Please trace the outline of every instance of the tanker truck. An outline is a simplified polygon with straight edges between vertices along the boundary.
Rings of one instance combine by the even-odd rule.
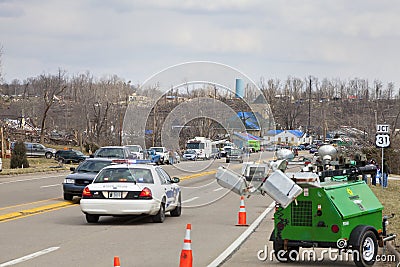
[[[279,159],[266,163],[260,163],[265,167],[264,174],[264,179],[260,182],[260,173],[257,173],[257,186],[253,184],[251,177],[245,176],[246,170],[239,174],[221,166],[217,169],[216,178],[218,184],[240,195],[268,195],[275,200],[274,227],[269,239],[272,243],[275,257],[280,262],[295,261],[299,259],[300,248],[315,248],[334,249],[352,259],[357,266],[370,266],[375,263],[378,253],[378,247],[384,246],[386,241],[394,239],[395,235],[386,233],[387,219],[395,215],[387,216],[382,215],[383,206],[365,182],[360,179],[361,174],[372,173],[377,169],[372,166],[357,166],[357,162],[351,160],[345,161],[341,164],[336,160],[338,153],[335,147],[328,145],[319,149],[320,163],[317,168],[308,166],[297,172],[287,172],[281,168],[289,165],[282,162],[287,159]],[[285,157],[290,158],[285,151]],[[249,164],[254,168],[254,164]]]

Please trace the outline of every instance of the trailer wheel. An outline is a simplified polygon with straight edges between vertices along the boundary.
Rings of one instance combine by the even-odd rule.
[[[358,253],[358,255],[354,255],[354,261],[356,265],[360,267],[371,266],[375,263],[375,260],[377,255],[378,249],[378,245],[377,238],[374,232],[370,230],[368,230],[363,232],[359,240],[360,240],[359,244],[355,245],[354,248]]]
[[[274,255],[277,260],[284,263],[287,262],[292,262],[298,260],[299,254],[299,247],[288,247],[288,249],[286,250],[284,250],[283,244],[274,240],[273,243]]]

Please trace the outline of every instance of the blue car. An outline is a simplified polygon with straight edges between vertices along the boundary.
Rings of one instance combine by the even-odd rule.
[[[150,160],[151,163],[156,163],[154,164],[160,165],[161,163],[161,156],[159,154],[158,155],[154,149],[148,149],[147,152],[147,159]]]
[[[80,164],[77,168],[72,167],[69,169],[73,172],[67,176],[64,180],[62,186],[63,184],[63,196],[65,200],[72,200],[74,196],[81,196],[84,188],[93,181],[94,177],[97,175],[100,170],[107,166],[111,165],[113,161],[112,159],[102,158],[88,158]]]

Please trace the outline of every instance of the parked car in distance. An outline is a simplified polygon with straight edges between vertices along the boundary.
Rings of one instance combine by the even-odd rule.
[[[101,147],[95,151],[95,153],[90,157],[96,158],[100,158],[121,159],[133,159],[133,155],[132,155],[127,147],[121,146],[104,146],[106,147]]]
[[[139,145],[125,145],[129,150],[131,154],[132,154],[134,159],[144,159],[144,156],[142,147]]]
[[[231,161],[240,161],[238,162],[243,163],[243,150],[241,149],[236,149],[232,148],[227,154],[226,157],[226,163],[229,163]]]
[[[75,195],[81,197],[83,189],[92,182],[94,178],[101,169],[112,164],[113,160],[112,159],[98,158],[88,158],[80,164],[77,168],[72,167],[69,169],[73,172],[67,176],[62,183],[63,187],[63,195],[65,200],[72,200]]]
[[[151,162],[156,164],[159,165],[162,163],[161,160],[161,156],[156,153],[155,150],[149,149],[145,151],[146,155],[146,159],[150,160]]]
[[[181,190],[178,184],[180,178],[174,177],[170,177],[166,171],[159,166],[146,164],[119,164],[109,166],[102,169],[95,178],[93,182],[84,188],[80,202],[80,208],[85,215],[87,223],[97,223],[100,216],[151,215],[153,222],[163,223],[166,217],[165,213],[170,212],[171,217],[177,217],[181,215]]]
[[[169,162],[169,151],[164,147],[150,147],[150,151],[151,150],[155,151],[156,154],[160,155],[160,160],[161,164],[168,164]]]
[[[79,163],[83,161],[89,157],[85,155],[80,151],[71,149],[67,149],[69,150],[59,150],[56,152],[54,157],[56,161],[60,162],[61,163]]]
[[[193,161],[197,160],[197,154],[195,150],[186,150],[183,154],[182,156],[184,160],[195,160]]]
[[[24,142],[26,149],[26,156],[29,157],[44,157],[48,159],[52,158],[56,152],[56,149],[50,148],[48,148],[41,144],[37,143]],[[15,145],[15,142],[11,142],[11,149],[12,151]]]

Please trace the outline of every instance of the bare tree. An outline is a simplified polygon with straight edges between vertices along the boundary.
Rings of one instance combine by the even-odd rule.
[[[41,144],[44,142],[46,127],[46,119],[48,115],[49,110],[58,99],[67,87],[67,81],[65,76],[66,72],[59,69],[57,76],[51,75],[40,75],[36,81],[36,86],[39,86],[42,90],[42,95],[44,103],[44,109],[41,122],[40,139]]]

